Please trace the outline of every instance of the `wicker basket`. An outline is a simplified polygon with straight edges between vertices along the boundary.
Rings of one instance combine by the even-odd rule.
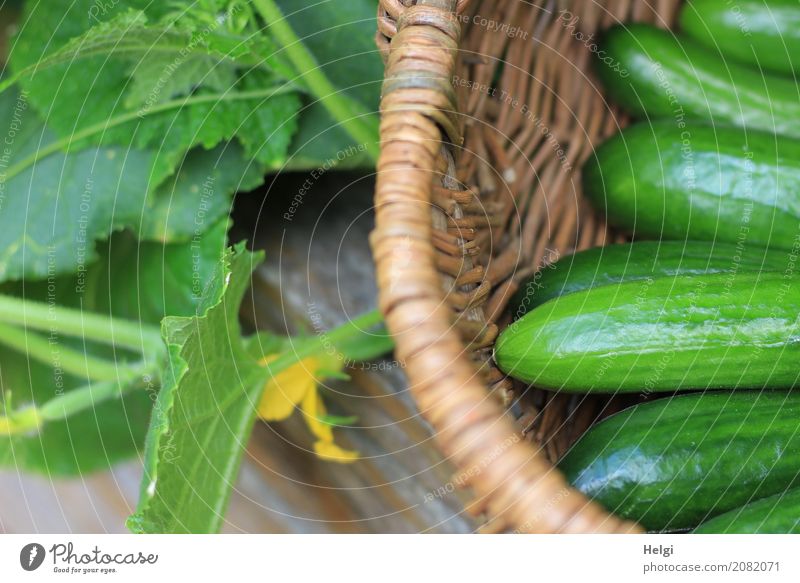
[[[619,130],[626,119],[606,101],[591,72],[595,35],[613,23],[637,20],[672,26],[679,0],[577,0],[573,2],[506,0],[380,0],[377,38],[386,66],[381,105],[381,151],[376,190],[376,227],[370,239],[377,267],[380,303],[420,411],[432,423],[442,450],[458,467],[454,483],[471,487],[476,498],[469,511],[484,517],[488,532],[641,532],[640,526],[614,517],[570,487],[551,463],[593,422],[624,404],[615,399],[558,395],[514,385],[491,365],[492,343],[508,318],[505,307],[520,280],[564,253],[621,240],[586,204],[580,192],[579,168],[596,143]],[[520,402],[525,414],[515,421],[508,412],[510,403],[519,418]]]

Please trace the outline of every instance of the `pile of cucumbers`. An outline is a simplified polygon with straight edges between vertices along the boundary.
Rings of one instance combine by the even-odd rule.
[[[615,227],[629,232],[633,242],[580,252],[549,265],[523,284],[512,302],[514,320],[497,339],[494,358],[504,373],[544,389],[578,393],[637,393],[650,398],[593,426],[558,463],[571,484],[610,510],[653,531],[736,532],[800,532],[800,393],[790,391],[800,385],[800,124],[800,3],[796,0],[693,0],[682,6],[679,35],[645,24],[628,24],[605,31],[603,60],[597,67],[608,97],[640,120],[599,147],[582,170],[584,193]]]

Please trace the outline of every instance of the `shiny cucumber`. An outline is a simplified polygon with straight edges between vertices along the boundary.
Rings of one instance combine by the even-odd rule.
[[[641,392],[720,388],[789,388],[800,385],[800,276],[787,272],[748,272],[664,277],[614,284],[578,291],[546,302],[507,327],[497,339],[494,357],[500,369],[508,375],[543,388],[571,392]]]
[[[800,488],[796,488],[757,500],[711,519],[696,528],[694,532],[700,534],[800,534]]]
[[[510,303],[510,308],[516,319],[549,300],[569,293],[616,283],[676,275],[696,275],[723,272],[785,270],[789,261],[787,252],[783,250],[773,250],[746,244],[740,245],[699,241],[640,241],[633,243],[612,245],[585,250],[562,258],[542,269],[522,282]]]
[[[646,24],[629,23],[608,29],[602,42],[604,59],[598,61],[598,73],[609,96],[633,114],[650,118],[670,118],[681,124],[691,118],[706,118],[717,124],[731,123],[752,130],[762,130],[800,137],[800,89],[794,80],[777,75],[763,74],[759,71],[733,62],[726,62],[718,53],[687,37],[676,38],[672,33]]]
[[[714,51],[719,51],[723,56],[763,70],[790,75],[800,71],[800,3],[796,0],[735,0],[692,0],[685,4],[680,14],[680,27],[685,33]]]
[[[721,392],[701,393],[661,399],[636,405],[610,417],[588,430],[558,464],[570,483],[617,515],[637,521],[648,529],[658,531],[692,528],[710,518],[741,506],[754,498],[769,496],[800,484],[800,394],[788,392],[767,392],[746,391],[737,393]]]
[[[763,132],[745,132],[735,127],[714,127],[704,123],[681,129],[670,120],[649,124],[638,124],[628,128],[599,147],[583,168],[583,191],[595,207],[607,215],[609,222],[640,237],[663,239],[716,241],[788,248],[800,246],[800,141]]]

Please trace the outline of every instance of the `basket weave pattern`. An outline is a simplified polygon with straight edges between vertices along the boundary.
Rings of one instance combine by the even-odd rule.
[[[625,119],[605,102],[590,73],[596,47],[592,35],[615,22],[637,20],[672,25],[679,1],[646,2],[631,0],[554,2],[439,0],[380,0],[377,41],[386,65],[381,105],[381,151],[376,188],[376,227],[370,238],[377,267],[381,307],[420,411],[432,423],[444,454],[458,467],[458,483],[468,483],[476,496],[470,511],[485,516],[487,532],[639,532],[638,525],[618,519],[570,488],[551,462],[610,404],[602,400],[537,393],[529,440],[520,439],[520,430],[503,409],[518,392],[491,364],[491,348],[501,326],[507,321],[506,306],[521,277],[570,252],[619,240],[582,200],[578,176],[581,163],[603,138],[619,130]]]

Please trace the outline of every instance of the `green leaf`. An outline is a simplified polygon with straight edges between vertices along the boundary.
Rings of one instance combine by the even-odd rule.
[[[96,148],[70,154],[55,151],[39,160],[37,164],[23,164],[24,160],[36,155],[54,141],[54,137],[28,107],[26,95],[8,92],[0,95],[0,134],[4,141],[0,156],[0,282],[24,277],[39,278],[74,272],[84,267],[95,258],[94,241],[106,238],[114,231],[128,225],[137,224],[145,208],[148,187],[146,170],[152,162],[152,153],[121,148]]]
[[[246,158],[241,146],[233,141],[211,150],[196,148],[188,153],[175,175],[160,185],[154,194],[151,208],[141,216],[141,223],[132,227],[140,239],[167,242],[182,242],[196,238],[206,229],[231,213],[233,192],[245,191],[260,185],[263,179],[262,167]]]
[[[196,313],[205,288],[212,279],[227,245],[228,217],[186,242],[166,244],[140,241],[127,231],[116,235],[100,249],[100,258],[84,277],[78,276],[75,281],[75,288],[82,299],[84,309],[100,313],[109,313],[131,320],[158,324],[165,316],[190,316]]]
[[[244,449],[254,422],[257,401],[269,373],[249,354],[241,336],[237,317],[240,302],[249,285],[251,272],[259,258],[245,251],[241,243],[224,257],[223,264],[204,293],[199,314],[193,317],[168,317],[162,323],[162,333],[169,348],[170,360],[163,373],[163,386],[156,404],[147,438],[145,454],[145,469],[137,512],[128,521],[129,528],[135,532],[167,533],[190,532],[209,533],[219,530]]]
[[[7,120],[7,127],[0,126],[0,136],[5,136],[0,153],[0,280],[38,279],[81,271],[97,258],[94,242],[106,239],[114,232],[127,227],[138,233],[140,238],[168,242],[190,241],[230,213],[231,195],[235,190],[252,188],[262,180],[262,168],[247,159],[241,146],[234,143],[219,146],[211,151],[196,149],[189,152],[173,178],[163,184],[149,197],[147,176],[153,157],[152,152],[119,148],[91,148],[79,152],[65,153],[51,146],[59,143],[27,105],[25,94],[0,93],[0,119]],[[32,156],[38,158],[35,163],[29,162]]]
[[[282,165],[291,136],[295,132],[299,98],[274,74],[274,46],[262,35],[236,37],[208,24],[202,29],[196,20],[188,17],[176,23],[148,22],[145,12],[124,10],[115,4],[98,16],[104,20],[90,28],[93,21],[85,16],[97,4],[92,0],[80,0],[62,5],[29,4],[11,56],[12,67],[19,73],[33,69],[32,75],[23,75],[20,82],[30,95],[30,100],[58,136],[70,139],[73,147],[112,146],[154,150],[155,156],[149,176],[154,187],[173,172],[187,150],[199,144],[208,149],[236,137],[249,155],[266,165]],[[163,109],[164,104],[185,96],[180,107]],[[267,89],[279,90],[264,97]]]
[[[374,42],[376,0],[351,0],[344,2],[329,0],[300,5],[293,0],[276,0],[292,29],[313,56],[321,74],[330,80],[332,86],[359,107],[351,111],[350,115],[378,112],[381,85],[383,78],[383,64]],[[306,99],[307,104],[301,112],[299,128],[291,144],[288,164],[289,168],[315,168],[332,158],[338,168],[370,168],[375,166],[367,147],[360,141],[355,141],[342,124],[348,120],[334,119],[327,106],[331,96],[327,95],[318,99]],[[372,139],[377,143],[377,126]]]

